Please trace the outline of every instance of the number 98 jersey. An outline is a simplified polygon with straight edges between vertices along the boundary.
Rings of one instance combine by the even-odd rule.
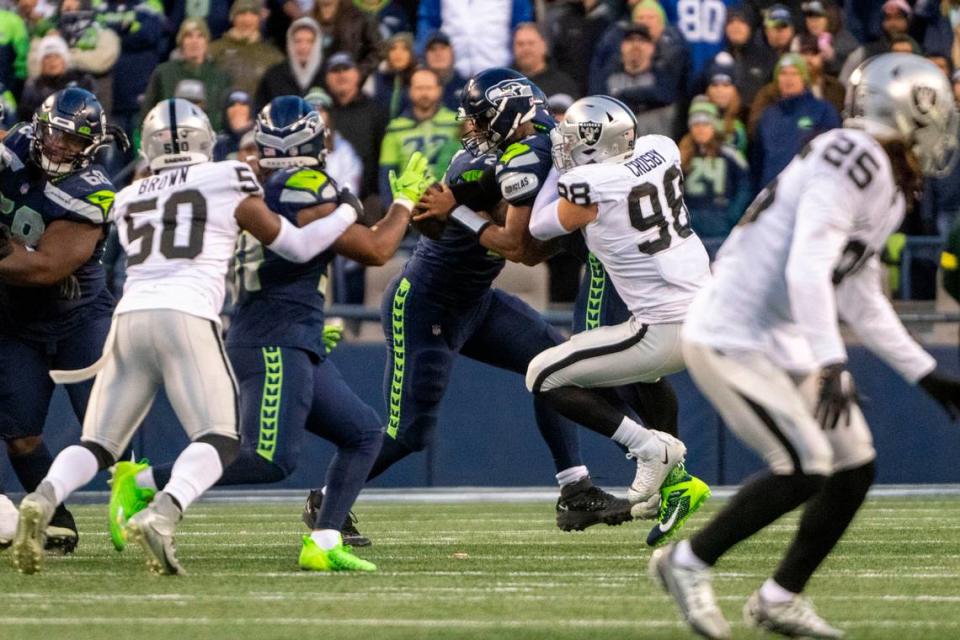
[[[681,323],[693,298],[710,276],[709,259],[701,242],[691,229],[689,215],[683,200],[679,150],[670,138],[657,135],[638,137],[632,158],[623,164],[595,164],[578,166],[560,176],[558,184],[559,196],[577,205],[598,205],[598,217],[582,229],[588,248],[603,264],[623,301],[638,320],[646,324]]]
[[[235,209],[249,195],[263,196],[262,188],[247,165],[237,161],[222,161],[168,169],[136,181],[116,194],[114,211],[120,242],[127,255],[127,276],[122,297],[117,307],[116,314],[145,309],[172,309],[218,322],[225,292],[225,279],[240,229],[235,217]]]

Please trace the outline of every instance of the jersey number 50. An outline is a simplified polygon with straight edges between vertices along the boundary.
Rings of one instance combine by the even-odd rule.
[[[199,191],[191,189],[175,193],[165,202],[162,219],[162,229],[159,250],[166,259],[194,259],[202,252],[207,214],[207,202]],[[125,217],[128,243],[141,238],[141,245],[139,251],[128,255],[128,266],[134,266],[143,263],[153,251],[154,225],[149,223],[136,227],[133,220],[133,214],[155,211],[157,207],[157,197],[152,199],[134,202],[129,205]],[[190,206],[190,224],[187,246],[179,246],[175,245],[175,234],[178,222],[177,216],[180,205]]]

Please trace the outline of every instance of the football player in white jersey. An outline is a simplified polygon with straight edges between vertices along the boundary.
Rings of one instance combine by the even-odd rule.
[[[329,215],[300,228],[269,211],[262,197],[262,189],[248,166],[238,161],[210,162],[215,136],[203,111],[183,99],[161,101],[143,120],[143,150],[153,175],[134,182],[116,195],[113,212],[128,263],[126,282],[101,359],[86,370],[50,373],[57,382],[76,382],[97,375],[84,421],[81,443],[62,450],[36,491],[23,498],[13,549],[13,562],[22,573],[35,573],[41,566],[44,530],[54,510],[69,494],[91,481],[97,472],[114,464],[147,413],[161,383],[191,442],[177,459],[169,481],[150,506],[128,520],[126,533],[144,549],[149,567],[157,573],[183,573],[174,549],[173,532],[185,509],[215,482],[239,451],[236,384],[222,344],[219,315],[224,299],[225,276],[238,235],[244,229],[285,259],[303,263],[325,250],[356,220],[358,212],[351,204],[342,204]]]
[[[952,413],[960,407],[960,382],[940,373],[934,360],[908,335],[882,290],[880,255],[889,234],[897,229],[905,212],[905,193],[912,195],[922,176],[948,170],[956,148],[958,119],[949,82],[933,63],[912,54],[886,54],[870,59],[853,74],[848,90],[844,127],[821,134],[810,143],[757,198],[719,252],[712,281],[696,296],[683,330],[683,354],[692,377],[737,436],[766,460],[770,471],[748,481],[718,515],[694,537],[656,551],[650,561],[651,575],[668,590],[695,631],[709,638],[730,638],[731,632],[716,603],[710,580],[710,569],[726,551],[800,505],[806,504],[796,534],[777,571],[749,598],[743,611],[746,623],[792,637],[839,638],[844,634],[819,617],[802,593],[811,576],[839,540],[862,503],[873,480],[875,450],[849,374],[845,369],[847,355],[838,325],[838,315],[871,350],[912,384],[918,384]]]
[[[545,398],[566,416],[618,441],[638,463],[637,475],[628,492],[636,516],[652,517],[660,506],[660,524],[653,529],[647,543],[658,544],[673,534],[710,494],[704,482],[687,475],[681,464],[687,448],[672,435],[644,427],[626,415],[598,389],[640,382],[649,383],[685,368],[680,349],[680,327],[692,298],[710,277],[709,258],[699,238],[693,233],[683,200],[679,150],[670,138],[652,135],[636,138],[636,117],[626,105],[608,96],[592,96],[575,102],[552,133],[554,162],[559,173],[557,188],[560,198],[535,209],[529,226],[532,236],[542,241],[582,230],[589,251],[601,261],[621,298],[633,314],[629,321],[576,334],[569,341],[540,353],[528,366],[526,379],[528,390]]]

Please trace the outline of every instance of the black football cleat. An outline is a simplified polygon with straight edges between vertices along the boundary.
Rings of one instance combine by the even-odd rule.
[[[357,520],[356,516],[350,511],[341,528],[341,536],[343,544],[355,547],[366,547],[372,544],[371,540],[359,532],[356,526]],[[308,495],[302,514],[302,521],[312,531],[323,501],[323,492],[319,489],[313,489]]]
[[[66,555],[73,553],[77,546],[79,538],[75,521],[70,511],[66,509],[64,505],[59,505],[46,529],[45,550]]]
[[[602,523],[613,526],[632,520],[631,505],[626,499],[618,498],[593,485],[590,478],[586,477],[575,483],[563,487],[556,506],[557,518],[557,526],[564,531],[581,531],[593,525]]]

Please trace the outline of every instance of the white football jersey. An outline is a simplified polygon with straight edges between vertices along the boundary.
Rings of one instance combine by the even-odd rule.
[[[120,242],[127,255],[127,276],[122,297],[117,306],[116,314],[145,309],[173,309],[218,322],[225,295],[225,278],[240,229],[235,218],[235,211],[239,203],[250,195],[262,196],[262,189],[250,168],[242,162],[230,160],[169,169],[134,182],[116,194],[114,211]]]
[[[588,248],[603,264],[621,298],[637,319],[646,324],[676,323],[682,321],[693,298],[710,277],[709,258],[700,240],[690,227],[689,215],[683,197],[679,150],[669,137],[649,135],[637,139],[632,159],[622,164],[595,164],[578,166],[560,176],[558,186],[559,195],[577,205],[598,204],[598,217],[582,229]]]
[[[866,345],[909,380],[915,381],[934,368],[934,360],[911,339],[882,291],[880,256],[888,236],[898,228],[905,211],[905,199],[895,182],[888,155],[871,135],[855,129],[834,129],[815,138],[756,199],[722,247],[714,266],[714,277],[692,304],[684,329],[686,339],[726,351],[761,351],[781,368],[801,374],[847,359],[837,320],[839,313]]]

